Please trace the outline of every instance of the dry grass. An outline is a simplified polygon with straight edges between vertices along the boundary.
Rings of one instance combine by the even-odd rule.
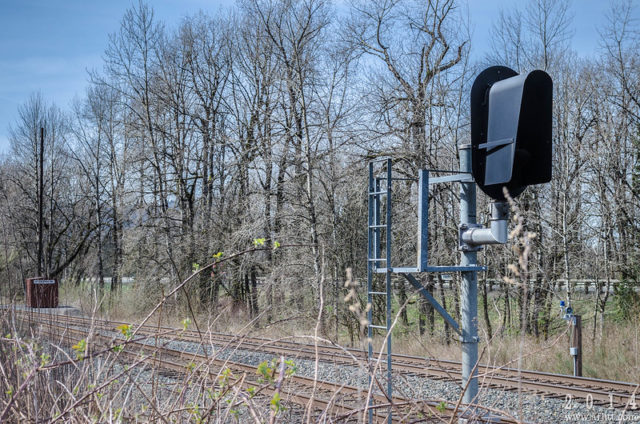
[[[593,320],[585,316],[583,320],[583,374],[588,377],[626,381],[640,381],[640,328],[633,322],[606,321],[603,332],[599,322],[594,340],[593,335]],[[479,349],[487,348],[481,362],[516,367],[521,348],[525,353],[522,359],[522,368],[564,374],[573,374],[572,359],[569,354],[569,342],[568,329],[564,321],[557,319],[555,323],[556,331],[547,341],[539,340],[532,336],[524,336],[524,347],[520,346],[521,339],[519,335],[506,332],[487,343],[482,321],[480,327],[481,343]],[[214,316],[207,310],[200,310],[195,313],[195,319],[202,328],[233,334],[245,334],[274,339],[288,339],[309,343],[314,330],[315,317],[299,314],[292,310],[288,314],[286,309],[279,311],[279,318],[269,325],[263,317],[256,326],[248,325],[252,321],[244,309],[235,309],[223,298],[220,308],[221,313]],[[418,336],[415,330],[393,337],[394,352],[443,359],[460,360],[460,348],[457,342],[446,344],[442,334]],[[102,317],[129,322],[136,322],[145,316],[144,309],[139,305],[151,303],[146,290],[135,288],[128,289],[126,296],[120,296],[121,300],[111,302],[107,297],[102,303],[113,305]],[[190,317],[190,311],[183,305],[169,303],[158,315],[164,325],[179,327],[183,319]],[[75,306],[81,307],[88,316],[96,310],[87,297],[81,302],[82,296],[76,295]],[[349,345],[345,334],[341,334],[338,343]],[[364,348],[366,344],[362,341],[350,347]],[[334,340],[333,332],[325,337]]]
[[[15,319],[8,309],[0,313],[0,329],[3,335],[0,339],[0,422],[15,423],[29,422],[66,423],[111,422],[188,422],[205,423],[250,422],[290,422],[293,414],[301,414],[299,408],[280,408],[285,405],[264,391],[276,385],[286,387],[288,374],[270,380],[267,367],[264,381],[252,390],[241,385],[246,376],[233,374],[228,368],[212,363],[216,358],[212,357],[207,361],[187,364],[183,370],[168,372],[154,360],[157,353],[126,347],[140,338],[132,335],[127,327],[121,328],[122,338],[113,341],[106,347],[90,335],[81,340],[65,340],[64,333],[48,337],[40,333],[40,329]],[[153,340],[155,335],[144,337]],[[165,339],[173,338],[162,334]]]
[[[622,323],[612,322],[605,325],[604,334],[598,334],[595,340],[591,337],[592,328],[588,325],[583,328],[583,375],[587,377],[632,382],[640,381],[640,354],[639,327],[634,323]],[[522,368],[554,373],[573,374],[573,363],[569,351],[569,334],[563,331],[546,342],[537,340],[532,336],[525,336],[522,361]],[[412,355],[425,356],[451,360],[460,360],[460,349],[457,343],[448,344],[441,342],[441,337],[427,338],[405,337],[401,338],[395,337],[394,342],[394,351]],[[504,366],[516,367],[520,351],[520,335],[506,335],[501,337],[496,337],[489,343],[482,341],[479,347],[481,352],[486,346],[485,355],[480,362]]]
[[[147,323],[158,322],[178,328],[185,318],[190,318],[200,329],[272,338],[316,342],[320,339],[313,336],[317,321],[315,316],[299,312],[286,302],[274,315],[274,321],[268,324],[264,315],[251,319],[242,308],[233,308],[227,299],[223,298],[216,314],[201,306],[186,301],[184,296],[172,295],[162,298],[163,288],[150,282],[129,287],[113,298],[109,293],[101,296],[95,290],[88,297],[86,288],[65,289],[62,298],[72,299],[71,304],[80,307],[85,314],[137,323],[147,319]],[[588,313],[583,313],[583,368],[585,376],[599,378],[626,381],[640,381],[639,340],[640,329],[633,323],[621,323],[608,319],[603,329],[598,328],[593,338],[593,319],[589,318]],[[572,374],[572,362],[569,353],[568,327],[564,321],[556,319],[554,332],[547,341],[537,340],[531,336],[507,332],[493,331],[498,335],[488,342],[485,335],[479,350],[484,352],[481,362],[490,364],[567,374]],[[447,345],[442,334],[417,336],[414,330],[398,328],[398,334],[393,337],[394,352],[444,359],[460,360],[460,349],[457,341]],[[342,333],[336,342],[347,345],[347,335]],[[364,348],[364,341],[359,341],[355,347]],[[330,339],[333,334],[321,335],[322,339]],[[480,335],[485,334],[480,322]],[[37,356],[29,360],[34,364]],[[590,299],[581,299],[586,304]]]
[[[22,422],[35,416],[68,422],[113,421],[120,416],[139,422],[157,421],[172,416],[179,420],[197,421],[203,411],[216,410],[205,422],[227,422],[232,410],[240,410],[247,417],[254,413],[266,420],[271,411],[269,398],[257,399],[250,405],[241,396],[242,392],[228,392],[234,407],[212,400],[206,389],[216,386],[215,379],[187,378],[180,380],[172,387],[161,387],[163,371],[139,364],[126,372],[112,350],[92,360],[74,362],[73,351],[62,349],[60,345],[43,343],[29,337],[16,338],[17,333],[5,315],[2,319],[2,335],[12,335],[1,339],[2,376],[0,409],[6,409],[10,401],[8,422]],[[627,381],[640,381],[639,352],[640,328],[630,323],[607,322],[603,332],[598,329],[596,338],[592,340],[593,320],[585,319],[583,331],[583,359],[585,376]],[[548,342],[542,342],[526,336],[522,347],[520,335],[504,333],[491,339],[481,362],[516,367],[519,358],[523,368],[571,374],[571,359],[568,353],[568,335],[560,327]],[[267,326],[263,315],[257,327],[241,308],[232,312],[231,304],[223,304],[217,316],[201,309],[191,316],[203,331],[213,330],[278,339],[288,338],[310,343],[319,340],[311,336],[316,322],[311,316],[292,313]],[[394,352],[456,360],[461,357],[458,342],[444,343],[442,335],[417,337],[414,333],[406,333],[393,339]],[[133,288],[118,302],[105,298],[102,303],[116,305],[103,316],[138,324],[148,311],[134,306],[144,295],[144,291]],[[190,312],[184,305],[169,298],[148,321],[179,327]],[[99,301],[91,306],[89,295],[83,299],[78,292],[77,303],[88,314],[100,311]],[[303,420],[304,412],[294,421],[314,422],[312,417]],[[340,341],[345,342],[347,336],[343,334]],[[486,339],[479,347],[482,352]],[[131,391],[138,394],[132,398]],[[48,390],[40,392],[41,387]]]
[[[153,340],[157,337],[166,340],[179,339],[179,334],[158,330],[155,334],[136,336],[135,326],[120,326],[121,337],[113,340],[107,345],[91,335],[80,341],[57,330],[54,336],[41,334],[42,328],[14,319],[9,309],[0,311],[0,329],[4,335],[0,340],[0,389],[4,395],[0,397],[0,422],[65,422],[73,423],[96,422],[178,422],[213,423],[245,422],[274,424],[278,422],[343,422],[348,420],[330,411],[331,407],[321,412],[288,402],[288,392],[296,393],[290,389],[285,390],[293,365],[283,357],[272,363],[265,362],[257,390],[251,390],[241,385],[249,376],[213,363],[215,355],[208,360],[187,363],[181,371],[168,373],[155,363],[163,356],[157,350],[150,352],[129,345],[142,338]],[[444,412],[442,403],[436,408],[412,401],[397,406],[409,417],[416,415],[435,417]],[[363,399],[355,416],[358,422],[366,422],[366,403]],[[206,344],[208,323],[201,321],[204,334],[202,345]],[[307,342],[324,341],[316,336],[300,337]],[[33,322],[46,321],[52,317],[36,316]],[[282,398],[268,392],[265,388],[283,393]],[[375,391],[374,386],[363,392],[369,395]],[[334,403],[342,397],[336,389]],[[249,326],[244,326],[238,333],[244,333]]]

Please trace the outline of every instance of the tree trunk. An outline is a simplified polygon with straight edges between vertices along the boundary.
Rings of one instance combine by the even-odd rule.
[[[492,339],[492,327],[489,315],[488,306],[487,280],[487,273],[485,271],[482,285],[483,303],[483,314],[486,327],[488,336],[488,339]]]

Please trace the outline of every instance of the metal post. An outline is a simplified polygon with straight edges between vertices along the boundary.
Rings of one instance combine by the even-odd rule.
[[[582,376],[582,340],[581,315],[574,315],[572,321],[572,334],[570,352],[573,358],[574,370],[574,376]]]
[[[429,239],[428,234],[428,216],[429,194],[429,170],[419,170],[418,195],[418,219],[417,258],[418,256],[417,267],[419,272],[426,272],[428,265],[428,243]]]
[[[392,289],[391,285],[392,281],[391,243],[392,236],[391,232],[392,218],[392,162],[390,158],[387,161],[387,194],[386,223],[387,227],[386,236],[386,305],[387,351],[387,397],[392,400],[392,339],[390,330],[391,328]],[[392,424],[392,407],[389,407],[388,416],[388,423]]]
[[[381,230],[379,226],[381,222],[381,198],[379,194],[374,197],[374,219],[373,223],[377,226],[373,230],[374,237],[373,241],[374,245],[374,251],[373,249],[374,258],[381,258]],[[380,178],[376,177],[375,180],[375,192],[380,193],[381,189]],[[380,267],[380,262],[374,262],[374,268]]]
[[[379,329],[386,329],[387,361],[387,395],[390,399],[392,395],[392,373],[391,322],[392,300],[391,291],[392,287],[391,238],[392,201],[391,197],[392,185],[392,159],[386,159],[386,191],[381,191],[381,181],[385,177],[374,177],[374,166],[372,161],[369,165],[368,228],[368,261],[367,272],[368,308],[367,317],[369,323],[367,327],[368,343],[367,355],[369,370],[368,382],[371,386],[373,369],[371,368],[373,355],[372,337],[374,328]],[[386,326],[373,325],[373,295],[386,295]],[[379,262],[385,261],[386,292],[375,291],[373,286],[374,274],[380,269]],[[386,210],[385,223],[381,225],[381,203],[380,199],[381,195],[386,195]],[[381,231],[384,227],[386,240],[385,247],[385,257],[381,259]],[[392,407],[390,406],[388,411],[387,420],[389,424],[392,422]],[[373,422],[373,409],[368,409],[368,423]],[[374,403],[370,401],[369,407]]]
[[[44,178],[43,174],[44,170],[44,127],[40,127],[40,132],[39,164],[38,173],[38,234],[37,277],[43,276],[43,239],[44,223],[43,214],[44,184],[43,182]]]
[[[462,271],[462,280],[461,292],[462,344],[462,385],[467,387],[463,397],[463,403],[472,403],[476,397],[478,392],[477,369],[472,376],[472,371],[478,360],[477,313],[477,271]],[[460,194],[460,216],[461,226],[476,224],[476,184],[472,182],[462,182]],[[460,171],[471,173],[471,144],[466,144],[459,147],[460,157]],[[477,261],[476,249],[462,249],[460,266],[476,265]]]
[[[371,359],[373,355],[372,346],[372,342],[373,330],[371,326],[373,314],[372,315],[373,301],[372,297],[373,285],[373,272],[374,262],[370,260],[374,258],[379,258],[379,255],[375,254],[378,250],[374,245],[378,243],[375,231],[372,226],[377,223],[375,220],[376,214],[377,196],[372,196],[372,192],[376,189],[374,181],[373,170],[373,163],[369,163],[369,170],[368,205],[368,242],[367,281],[367,300],[368,304],[367,319],[369,323],[367,327],[368,346],[367,355],[368,379],[368,386],[371,386]],[[368,422],[373,423],[373,409],[368,409]]]

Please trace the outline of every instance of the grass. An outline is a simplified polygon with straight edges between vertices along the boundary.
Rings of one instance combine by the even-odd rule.
[[[592,294],[577,293],[574,302],[575,311],[583,316],[583,375],[588,377],[626,381],[640,381],[640,330],[634,322],[621,322],[614,320],[612,316],[605,316],[604,329],[598,321],[594,339],[593,325],[594,298]],[[520,345],[521,339],[518,329],[512,328],[494,336],[491,342],[487,340],[484,320],[479,317],[480,351],[486,348],[482,362],[515,367],[520,351],[528,352],[522,359],[522,366],[527,369],[566,374],[573,374],[573,363],[569,351],[569,330],[567,322],[561,319],[559,308],[552,310],[551,333],[546,341],[527,334],[524,338],[524,349]],[[460,348],[453,331],[451,343],[446,344],[444,333],[444,321],[436,312],[434,335],[419,335],[417,329],[418,303],[411,302],[408,306],[409,327],[398,323],[393,334],[393,352],[455,360],[460,360]],[[250,326],[250,334],[270,338],[290,338],[308,342],[306,335],[314,333],[315,317],[298,313],[291,307],[278,311],[274,324],[267,324],[263,316],[259,326]],[[150,299],[146,290],[129,286],[118,301],[104,298],[103,305],[112,305],[110,309],[104,311],[103,317],[135,322],[155,299]],[[221,301],[220,313],[214,321],[206,309],[196,310],[196,320],[211,326],[218,331],[236,333],[246,328],[251,319],[241,308],[233,312],[229,300],[223,297]],[[190,316],[189,309],[178,301],[170,301],[160,315],[163,324],[179,327],[182,320]],[[490,316],[495,334],[502,319],[498,312],[503,310],[504,300],[494,292],[491,296]],[[348,334],[341,326],[337,341],[333,332],[334,325],[331,321],[326,336],[341,344],[349,345]],[[90,299],[83,300],[77,291],[75,304],[91,314]],[[451,311],[453,303],[452,293],[448,293],[447,303]],[[364,341],[357,341],[354,347],[365,347]],[[512,300],[512,311],[516,311],[516,301]],[[611,303],[607,309],[613,310]],[[66,296],[73,294],[67,291]]]
[[[271,410],[270,398],[245,401],[246,393],[215,385],[215,380],[188,378],[170,388],[162,387],[162,372],[156,368],[132,367],[130,373],[118,359],[117,350],[107,352],[98,358],[74,362],[74,350],[19,335],[7,317],[3,316],[0,321],[3,336],[0,342],[0,364],[4,373],[0,388],[0,409],[7,410],[8,422],[18,422],[35,417],[71,422],[133,420],[145,422],[169,416],[197,422],[205,412],[209,418],[203,422],[223,422],[236,416],[238,412],[268,417]],[[308,313],[299,313],[287,298],[271,324],[267,324],[263,315],[256,326],[243,309],[233,309],[229,298],[221,298],[220,313],[215,316],[205,308],[194,305],[190,308],[183,297],[168,297],[151,321],[180,328],[188,317],[204,329],[279,339],[288,338],[314,343],[315,318]],[[598,326],[593,338],[593,295],[577,294],[574,302],[577,312],[583,314],[583,367],[585,376],[624,381],[640,381],[640,329],[633,322],[620,322],[607,315],[603,329]],[[522,368],[568,374],[572,374],[572,362],[568,350],[567,324],[556,311],[551,327],[555,330],[546,341],[527,336],[522,340],[517,331],[496,332],[504,302],[496,292],[491,297],[491,318],[496,336],[490,341],[483,338],[479,349],[484,352],[481,362],[516,367],[520,358]],[[62,285],[60,302],[81,308],[83,313],[137,323],[160,301],[162,291],[132,284],[114,296],[107,292],[101,295],[90,287],[66,287]],[[460,348],[457,340],[447,344],[444,339],[444,322],[437,314],[434,335],[417,335],[418,303],[413,301],[408,305],[409,327],[399,321],[393,335],[393,352],[455,360],[460,360]],[[349,336],[341,325],[337,343],[348,345]],[[131,386],[138,394],[136,402],[126,396]],[[453,310],[453,293],[448,293],[447,305]],[[333,338],[333,324],[323,337]],[[480,334],[485,334],[483,318],[479,320]],[[212,397],[208,389],[215,386],[218,394]],[[359,340],[355,347],[364,347],[364,340]],[[189,402],[179,400],[178,395]]]
[[[588,377],[626,381],[640,381],[640,330],[634,322],[618,322],[611,314],[614,309],[613,299],[610,295],[603,329],[599,317],[594,338],[594,295],[576,291],[573,304],[577,314],[581,314],[583,318],[583,375]],[[488,342],[480,297],[478,306],[479,316],[480,351],[486,348],[482,362],[514,366],[521,350],[528,353],[522,359],[522,366],[527,369],[566,374],[573,374],[573,363],[569,351],[569,330],[567,322],[561,319],[559,305],[552,310],[551,332],[547,341],[528,335],[524,337],[524,350],[520,345],[521,339],[518,328],[511,327],[501,332]],[[114,299],[108,293],[102,299],[95,290],[91,293],[86,287],[62,288],[61,299],[74,299],[70,302],[88,314],[92,314],[96,301],[101,300],[102,308],[98,308],[99,315],[113,319],[135,322],[158,301],[160,296],[152,296],[150,288],[129,285]],[[453,331],[451,343],[446,343],[444,332],[444,321],[436,312],[434,334],[419,335],[417,330],[418,312],[417,295],[410,298],[407,308],[409,327],[399,321],[393,332],[393,352],[455,360],[460,360],[460,348]],[[312,334],[316,316],[298,312],[291,306],[286,306],[277,312],[274,324],[267,324],[263,316],[258,326],[250,326],[250,334],[270,338],[289,338],[309,341],[305,335]],[[243,330],[251,320],[243,309],[232,310],[229,298],[222,297],[219,315],[213,320],[207,308],[195,308],[195,317],[197,321],[210,325],[218,331],[233,333]],[[179,327],[182,320],[190,316],[189,308],[179,299],[169,299],[159,315],[163,324]],[[489,312],[494,334],[498,333],[499,326],[502,322],[501,312],[504,308],[504,299],[499,292],[492,292],[489,297],[490,303]],[[337,341],[334,332],[334,323],[330,322],[325,337],[342,344],[349,345],[349,336],[341,325]],[[448,310],[453,311],[453,292],[446,291]],[[517,327],[517,301],[511,298],[514,323]],[[357,341],[354,347],[365,347],[364,341]],[[397,298],[393,310],[398,311]],[[284,305],[291,305],[285,298]]]
[[[613,317],[613,300],[610,296],[606,317],[602,328],[599,316],[594,337],[594,294],[576,293],[573,304],[576,314],[582,315],[583,375],[587,377],[634,382],[640,381],[640,328],[635,321],[619,321]],[[552,310],[551,332],[547,341],[541,337],[537,339],[532,335],[525,335],[523,348],[520,344],[521,340],[519,328],[513,328],[496,335],[498,327],[502,321],[502,316],[497,312],[503,310],[505,300],[496,293],[491,293],[489,313],[494,335],[493,339],[488,342],[486,325],[481,315],[482,299],[479,299],[479,332],[481,336],[480,351],[486,349],[481,362],[516,367],[516,361],[521,351],[526,353],[521,360],[523,368],[554,373],[573,374],[573,360],[569,353],[569,324],[561,318],[559,307]],[[419,336],[417,330],[418,309],[417,304],[409,307],[408,312],[410,327],[399,326],[393,334],[394,352],[453,360],[460,360],[460,344],[454,340],[449,344],[445,342],[444,321],[436,312],[434,335]],[[447,299],[447,305],[452,306],[454,301],[450,292]],[[517,311],[516,301],[512,299],[512,311]],[[456,334],[451,332],[454,339]]]
[[[209,362],[189,363],[182,372],[174,372],[167,377],[166,371],[156,365],[157,351],[145,352],[127,344],[136,342],[128,326],[118,327],[124,336],[114,340],[107,346],[89,336],[81,340],[67,340],[63,334],[43,337],[38,326],[31,326],[13,319],[10,309],[0,311],[0,417],[0,422],[14,423],[29,422],[99,423],[106,422],[183,422],[206,423],[255,422],[291,422],[291,414],[300,414],[300,408],[289,408],[276,396],[286,385],[289,374],[272,377],[271,369],[262,370],[266,377],[255,386],[242,386],[245,376],[233,375],[230,369],[212,364],[215,358],[211,357]],[[273,396],[265,394],[265,389],[279,386]],[[283,363],[281,369],[288,369],[289,365]],[[280,365],[277,361],[273,367]]]
[[[95,360],[69,361],[73,352],[54,345],[41,344],[37,339],[20,338],[8,319],[2,318],[2,334],[9,334],[2,338],[0,360],[5,375],[0,388],[4,394],[0,407],[16,422],[51,411],[49,418],[63,416],[71,422],[98,421],[117,421],[118,416],[134,419],[139,416],[145,421],[167,416],[197,421],[202,411],[227,411],[225,417],[244,405],[246,412],[266,416],[270,412],[269,399],[259,404],[233,400],[226,407],[220,403],[225,396],[218,394],[214,400],[203,391],[193,390],[190,386],[205,387],[215,385],[214,381],[184,380],[190,383],[159,394],[156,386],[162,375],[157,369],[136,369],[136,381],[127,371],[125,381],[121,378],[123,367],[117,360],[117,351],[110,351]],[[136,323],[141,321],[152,309],[156,311],[149,321],[180,328],[187,318],[202,329],[278,339],[289,338],[311,343],[319,339],[313,337],[316,321],[310,304],[314,296],[307,296],[306,305],[309,309],[300,311],[291,299],[285,298],[278,309],[271,311],[274,320],[267,324],[265,315],[252,319],[243,308],[234,308],[229,298],[222,296],[217,314],[189,298],[175,288],[176,294],[163,298],[170,289],[154,282],[126,285],[119,293],[101,292],[93,286],[61,286],[60,303],[78,307],[84,314]],[[480,349],[484,363],[566,374],[572,374],[572,362],[569,352],[568,324],[560,318],[559,307],[552,311],[551,332],[547,340],[519,334],[517,326],[517,300],[512,298],[513,323],[504,331],[499,331],[505,299],[497,292],[492,292],[489,299],[491,306],[489,310],[494,336],[491,340],[487,340],[484,318],[479,317]],[[576,292],[573,306],[583,317],[583,368],[584,376],[625,381],[640,381],[640,330],[635,322],[614,320],[614,304],[611,296],[603,326],[593,320],[594,296]],[[433,334],[418,335],[418,304],[415,294],[407,304],[408,326],[398,321],[393,333],[393,352],[455,360],[460,360],[460,347],[454,336],[447,344],[444,335],[444,320],[436,314]],[[321,337],[349,346],[349,336],[344,325],[339,325],[337,338],[330,321],[327,330]],[[132,381],[136,382],[136,391],[148,400],[141,402],[148,407],[145,411],[138,411],[140,402],[127,403],[124,394]],[[171,393],[192,398],[191,407],[179,402]],[[37,397],[27,396],[28,390],[46,386],[50,391],[37,391]],[[448,309],[453,311],[453,292],[446,291]],[[354,309],[356,322],[365,314],[359,307]],[[359,338],[354,347],[365,348],[364,338]],[[210,422],[220,422],[221,413],[214,418],[209,412]],[[354,296],[341,309],[354,305]],[[79,397],[88,401],[74,406]],[[178,405],[175,410],[167,409],[167,405]],[[394,312],[400,306],[394,298]],[[241,394],[228,392],[235,399]],[[354,284],[352,290],[363,291]],[[380,345],[380,337],[373,342]],[[327,308],[327,317],[333,312]]]
[[[257,367],[258,385],[252,389],[241,386],[247,374],[233,376],[232,370],[212,364],[215,354],[207,361],[186,363],[183,370],[168,378],[156,363],[161,357],[157,350],[149,352],[127,344],[136,342],[135,326],[121,325],[113,329],[121,334],[119,338],[112,338],[108,344],[93,336],[66,336],[58,331],[48,338],[39,333],[39,326],[13,320],[10,309],[3,309],[0,315],[0,367],[3,377],[0,382],[0,422],[28,422],[32,421],[81,423],[88,422],[181,422],[210,423],[249,422],[259,423],[296,422],[333,422],[332,411],[322,418],[304,407],[290,404],[285,384],[288,376],[295,371],[295,363],[282,357]],[[438,414],[423,405],[410,401],[402,410],[408,414]],[[208,339],[209,324],[217,320],[211,315],[197,317],[202,327],[204,345]],[[170,338],[161,331],[144,337],[157,342],[156,337]],[[288,330],[293,330],[293,320],[281,321]],[[361,410],[356,414],[364,416],[366,401],[362,400]],[[244,328],[234,328],[241,335],[249,327],[245,321]],[[266,395],[264,387],[274,389],[276,393]],[[184,328],[192,323],[183,319]],[[371,386],[364,394],[372,392]],[[269,333],[273,328],[267,327]]]

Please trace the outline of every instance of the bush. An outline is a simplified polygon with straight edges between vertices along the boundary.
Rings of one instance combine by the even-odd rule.
[[[636,316],[640,313],[640,296],[636,290],[638,286],[638,281],[627,279],[622,279],[619,283],[614,285],[614,312],[614,319],[621,321],[626,321]]]

